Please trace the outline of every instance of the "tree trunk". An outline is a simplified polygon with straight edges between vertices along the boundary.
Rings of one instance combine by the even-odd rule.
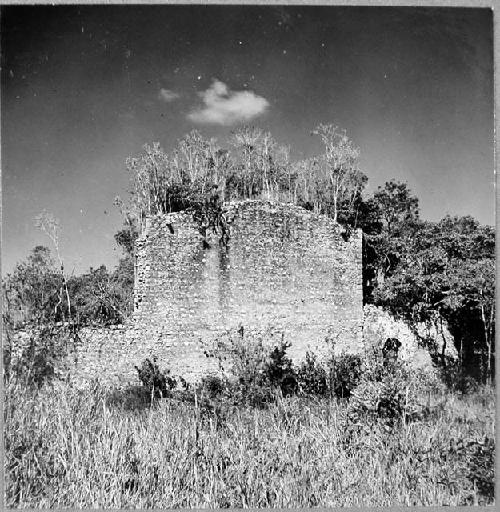
[[[463,366],[463,335],[461,335],[460,340],[460,351],[459,355],[460,367],[461,369]]]
[[[446,338],[445,338],[443,329],[442,318],[441,314],[438,310],[439,325],[439,328],[438,326],[438,322],[436,319],[434,323],[434,324],[436,331],[436,333],[440,333],[443,341],[443,345],[441,353],[441,358],[443,366],[444,367],[446,367],[446,354],[445,354],[447,346]]]
[[[66,279],[64,273],[64,267],[62,263],[61,264],[61,273],[63,281],[63,284],[65,292],[68,310],[68,319],[70,322],[72,317],[71,312],[71,303],[68,288]]]
[[[338,212],[337,201],[338,203],[337,191],[334,191],[333,204],[334,210],[333,214],[333,218],[334,222],[337,222],[338,220]]]
[[[481,304],[481,317],[483,325],[485,339],[485,343],[487,348],[487,369],[486,367],[487,378],[489,381],[491,374],[491,344],[490,337],[488,333],[488,326],[486,318],[484,304]]]

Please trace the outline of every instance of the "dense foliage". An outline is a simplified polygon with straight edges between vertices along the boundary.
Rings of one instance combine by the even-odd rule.
[[[462,360],[466,363],[479,353],[484,355],[484,376],[491,376],[494,350],[495,286],[495,236],[493,228],[481,225],[471,217],[447,217],[438,222],[418,221],[412,220],[401,225],[395,234],[383,233],[372,238],[375,248],[378,277],[374,286],[372,300],[413,324],[420,321],[440,322],[446,320],[453,334]]]
[[[13,272],[3,279],[3,289],[5,302],[4,315],[4,322],[14,327],[25,325],[36,326],[45,326],[66,321],[70,319],[78,325],[122,323],[131,311],[131,297],[133,290],[133,262],[127,258],[122,259],[116,269],[111,273],[103,266],[78,276],[71,276],[66,279],[67,287],[71,300],[69,304],[64,299],[65,292],[62,288],[63,280],[51,257],[50,249],[42,246],[36,246],[25,262],[18,263]]]
[[[296,162],[291,161],[289,148],[278,144],[271,134],[254,127],[244,127],[233,132],[229,141],[229,149],[222,148],[215,139],[204,139],[197,130],[187,134],[170,153],[165,151],[157,144],[145,145],[141,154],[127,160],[127,168],[131,174],[131,192],[128,202],[116,198],[124,216],[126,232],[132,225],[137,232],[142,232],[146,216],[158,213],[167,213],[191,208],[199,209],[211,204],[230,200],[261,197],[298,204],[315,211],[330,215],[334,218],[357,226],[357,211],[360,207],[361,197],[367,178],[358,168],[359,151],[344,131],[333,125],[320,124],[312,133],[321,140],[324,150],[321,154]],[[128,238],[124,232],[123,239]]]

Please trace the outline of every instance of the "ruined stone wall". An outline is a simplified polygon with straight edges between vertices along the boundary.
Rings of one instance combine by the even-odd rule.
[[[296,361],[302,359],[308,350],[321,354],[327,350],[326,337],[336,340],[338,349],[358,353],[362,348],[362,269],[361,232],[354,232],[346,242],[341,235],[342,228],[328,217],[312,213],[294,205],[276,204],[263,201],[244,201],[228,205],[224,210],[231,233],[226,245],[220,245],[216,234],[208,239],[208,249],[196,222],[186,212],[152,217],[145,234],[137,243],[137,274],[134,322],[142,330],[143,350],[151,350],[176,373],[183,374],[190,380],[213,368],[214,363],[205,357],[204,348],[225,331],[243,326],[247,335],[264,335],[268,332],[284,333],[286,340],[292,343],[289,354]]]
[[[397,357],[415,369],[424,369],[428,372],[436,372],[432,360],[442,355],[451,360],[457,360],[458,356],[453,337],[449,331],[446,321],[442,319],[435,323],[418,323],[412,327],[402,319],[398,319],[382,308],[371,305],[364,305],[364,320],[363,335],[364,345],[367,350],[374,349],[381,350],[384,343],[388,338],[397,338],[401,344]]]
[[[280,341],[282,333],[292,345],[288,353],[296,362],[302,359],[307,351],[314,351],[320,356],[329,350],[328,337],[336,342],[336,351],[357,352],[362,351],[362,267],[361,232],[354,232],[347,242],[342,236],[342,228],[329,218],[289,204],[275,204],[263,201],[243,201],[225,206],[225,217],[231,233],[226,245],[220,245],[218,234],[212,233],[205,240],[192,216],[184,212],[149,218],[147,230],[137,242],[137,270],[135,292],[135,312],[129,324],[113,328],[84,328],[78,340],[70,348],[64,371],[69,367],[69,379],[77,385],[96,378],[113,385],[139,384],[136,369],[145,358],[157,357],[160,368],[166,368],[190,381],[218,368],[217,360],[206,357],[206,351],[214,340],[229,331],[244,328],[246,340],[255,336]]]
[[[107,327],[86,327],[79,329],[77,336],[70,335],[67,329],[62,326],[58,330],[54,328],[52,342],[61,352],[67,354],[65,358],[56,361],[55,372],[59,377],[77,386],[85,385],[95,379],[99,379],[103,383],[118,387],[140,383],[133,365],[138,364],[146,357],[152,357],[141,345],[141,341],[132,325],[120,325]],[[47,341],[40,337],[40,330],[27,328],[15,331],[12,336],[9,353],[11,366],[15,366],[18,360],[26,357],[28,348],[32,342],[37,346],[43,346]]]

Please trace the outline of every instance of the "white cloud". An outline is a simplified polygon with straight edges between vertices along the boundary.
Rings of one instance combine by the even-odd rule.
[[[265,112],[269,106],[269,102],[264,98],[251,91],[230,91],[226,84],[218,80],[214,80],[211,86],[205,91],[198,93],[204,104],[203,107],[192,110],[188,115],[188,119],[196,123],[210,124],[231,125],[241,121],[248,121]]]
[[[158,98],[166,102],[171,102],[179,98],[180,94],[168,89],[162,88],[159,93]]]

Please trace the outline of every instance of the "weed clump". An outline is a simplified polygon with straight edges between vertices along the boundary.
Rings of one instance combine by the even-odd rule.
[[[163,398],[169,396],[172,390],[176,388],[178,383],[176,379],[170,375],[170,371],[169,369],[161,371],[157,363],[157,359],[156,356],[153,360],[145,359],[142,363],[140,368],[135,366],[139,379],[144,387],[146,387],[152,396],[156,398]]]
[[[447,359],[444,364],[439,366],[441,380],[450,391],[454,393],[461,393],[470,394],[478,391],[480,386],[478,380],[477,380],[466,372],[460,362],[455,360]]]
[[[491,503],[494,499],[495,463],[495,438],[486,435],[481,442],[477,441],[469,445],[470,453],[467,476],[474,485],[486,503]]]
[[[377,351],[372,351],[366,355],[359,369],[359,377],[358,384],[353,390],[349,406],[349,414],[356,418],[362,415],[375,416],[391,420],[403,419],[405,421],[421,417],[430,412],[429,398],[432,393],[443,390],[442,384],[436,374],[412,368],[402,361],[394,358],[388,358],[383,354]]]
[[[327,370],[325,368],[322,364],[318,362],[317,356],[307,351],[305,359],[297,371],[297,381],[300,394],[307,396],[324,396],[328,394],[329,390],[329,382]]]
[[[245,337],[244,329],[240,328],[236,334],[230,333],[228,337],[218,342],[214,355],[218,360],[221,373],[224,377],[217,385],[220,392],[235,404],[263,407],[270,403],[275,401],[276,396],[289,396],[297,393],[298,385],[296,371],[291,360],[287,355],[287,351],[290,346],[283,338],[273,346],[265,345],[262,339],[253,340]]]
[[[67,354],[68,345],[74,344],[78,339],[77,330],[71,326],[61,326],[55,323],[28,330],[28,339],[24,343],[19,340],[14,340],[13,333],[6,329],[6,342],[3,355],[5,367],[5,378],[11,381],[15,381],[29,387],[39,388],[45,384],[62,379],[64,372],[64,358]]]
[[[346,354],[339,356],[333,356],[328,362],[328,366],[330,385],[331,390],[334,395],[340,398],[349,398],[353,390],[359,385],[362,373],[362,358],[357,355]]]

